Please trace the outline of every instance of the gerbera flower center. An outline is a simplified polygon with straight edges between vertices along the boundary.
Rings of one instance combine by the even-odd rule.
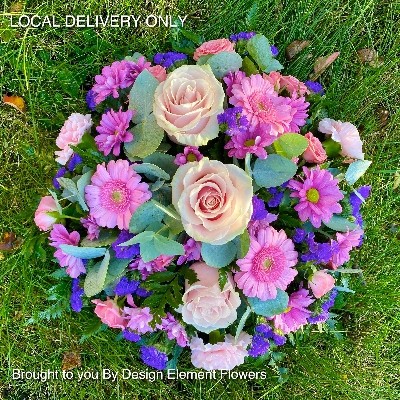
[[[253,260],[253,265],[252,270],[255,275],[259,281],[264,281],[273,282],[279,279],[284,271],[286,264],[286,259],[285,255],[279,247],[273,246],[262,248],[255,256]]]
[[[307,190],[306,195],[307,200],[314,204],[318,202],[320,197],[320,195],[317,189],[313,188]]]
[[[127,188],[125,183],[120,181],[112,181],[105,184],[102,189],[102,194],[101,201],[103,206],[107,209],[114,212],[123,212],[129,207],[130,203],[130,190]]]
[[[187,156],[187,161],[189,162],[193,162],[197,161],[197,160],[196,156],[192,153],[189,153]]]
[[[251,147],[255,145],[255,139],[249,139],[245,141],[244,144],[247,147]]]

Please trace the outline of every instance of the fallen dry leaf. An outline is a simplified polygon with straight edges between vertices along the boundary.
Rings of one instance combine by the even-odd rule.
[[[389,111],[383,108],[379,108],[378,111],[378,115],[380,123],[380,126],[383,127],[387,125],[389,118]]]
[[[22,97],[14,95],[9,96],[4,94],[3,99],[4,104],[10,105],[19,111],[23,113],[24,113],[26,109],[26,105],[24,100]]]
[[[398,188],[400,185],[400,173],[398,172],[397,171],[394,175],[394,181],[393,188],[394,190]]]
[[[305,48],[310,45],[310,41],[306,40],[296,40],[289,44],[286,48],[285,53],[286,57],[289,61],[292,59]]]
[[[79,353],[75,351],[71,351],[63,354],[62,366],[62,370],[65,371],[80,367],[81,365],[81,358],[80,353]]]
[[[22,241],[22,239],[18,238],[14,232],[5,232],[2,236],[0,243],[0,251],[12,251],[16,249],[21,245]]]
[[[10,13],[21,13],[21,12],[23,9],[24,4],[20,2],[15,2],[11,4],[10,9]]]
[[[377,60],[378,58],[377,52],[373,49],[365,48],[357,51],[357,54],[359,58],[362,63],[366,63],[370,64]]]
[[[314,72],[310,77],[311,80],[316,80],[338,57],[340,53],[341,52],[335,52],[328,56],[322,57],[317,58],[314,65]]]

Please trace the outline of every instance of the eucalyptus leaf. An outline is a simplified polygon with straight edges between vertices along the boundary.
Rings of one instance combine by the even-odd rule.
[[[154,152],[148,156],[143,159],[143,162],[153,164],[159,167],[171,176],[173,176],[176,172],[178,168],[178,167],[174,162],[175,157],[169,154],[167,154],[159,152]]]
[[[94,172],[91,170],[82,175],[78,180],[76,184],[78,192],[78,201],[80,205],[84,211],[89,211],[89,209],[85,201],[85,187],[90,184],[90,182]]]
[[[253,58],[261,69],[262,70],[267,73],[283,69],[283,66],[273,57],[270,45],[266,37],[260,34],[257,34],[250,39],[247,43],[247,50],[252,58]]]
[[[273,146],[277,154],[278,154],[289,159],[291,159],[300,155],[306,150],[308,146],[308,142],[306,138],[300,134],[294,133],[286,133],[281,136],[276,140],[274,141]]]
[[[61,243],[60,248],[65,254],[73,256],[77,258],[84,259],[92,259],[97,258],[102,256],[106,253],[106,249],[104,248],[90,247],[82,247],[71,245],[66,244],[62,244]]]
[[[237,241],[231,241],[227,243],[222,245],[213,245],[209,243],[202,243],[201,250],[201,254],[203,259],[209,266],[217,268],[222,268],[230,264],[234,260],[237,253]]]
[[[353,230],[358,228],[358,225],[352,222],[341,216],[337,215],[333,215],[329,222],[324,222],[325,225],[329,228],[333,230],[342,232],[346,232],[349,230]]]
[[[96,295],[103,290],[106,277],[110,260],[110,253],[107,251],[104,256],[103,260],[95,265],[87,271],[87,274],[84,283],[84,291],[87,297],[91,297]]]
[[[145,69],[140,73],[136,79],[134,84],[129,94],[129,109],[135,110],[135,114],[132,120],[133,123],[137,124],[143,122],[152,113],[153,109],[153,103],[155,91],[160,82],[148,71]]]
[[[123,259],[113,258],[110,262],[108,268],[106,277],[104,283],[104,287],[108,287],[109,286],[115,282],[123,276],[126,268],[131,261],[130,259]]]
[[[257,185],[267,188],[280,186],[281,185],[293,177],[296,173],[297,169],[297,165],[291,161],[286,158],[276,154],[271,154],[265,159],[257,159],[254,165],[253,172],[253,176]]]
[[[240,320],[236,331],[235,340],[237,341],[245,325],[247,319],[251,313],[251,307],[247,307],[246,311],[245,311]]]
[[[164,131],[157,123],[153,113],[145,119],[131,130],[133,137],[132,141],[124,144],[125,153],[129,160],[136,161],[138,157],[143,158],[155,152],[159,146],[164,136]]]
[[[275,299],[263,300],[258,299],[260,298],[254,297],[249,297],[248,300],[250,305],[255,313],[262,316],[267,317],[271,317],[280,314],[284,312],[288,306],[289,298],[288,294],[284,290],[277,289],[277,295]]]
[[[345,174],[345,178],[349,185],[354,185],[357,180],[362,177],[372,163],[372,161],[362,160],[357,160],[350,164]]]
[[[221,79],[230,72],[234,72],[239,70],[242,65],[242,59],[240,55],[235,52],[221,52],[210,57],[206,62],[210,66],[212,71],[214,75],[217,79]]]
[[[132,168],[138,173],[146,174],[146,176],[149,175],[153,177],[159,178],[161,179],[168,180],[170,179],[170,175],[162,169],[156,165],[149,163],[142,163],[138,164],[135,164]]]
[[[145,231],[147,227],[151,224],[155,222],[161,222],[164,216],[164,212],[154,204],[154,202],[150,200],[140,205],[133,214],[130,221],[129,226],[129,231],[133,233],[139,233]]]

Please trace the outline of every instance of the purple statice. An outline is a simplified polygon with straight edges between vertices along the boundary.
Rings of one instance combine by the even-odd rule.
[[[150,346],[142,346],[140,349],[140,353],[141,359],[143,363],[149,366],[158,370],[164,370],[166,367],[168,360],[168,358],[166,354],[158,350],[154,347]]]
[[[196,261],[200,260],[201,256],[201,243],[194,240],[193,238],[189,238],[184,245],[184,248],[185,254],[180,256],[177,261],[177,265],[181,265],[187,262],[192,261]]]
[[[71,172],[75,169],[77,165],[81,164],[83,161],[81,157],[76,153],[75,152],[69,161],[67,165],[68,170]]]
[[[333,289],[330,294],[328,300],[323,303],[321,307],[322,310],[320,314],[313,316],[309,317],[307,321],[311,324],[314,324],[326,322],[329,318],[329,314],[330,310],[334,305],[338,292],[336,289]]]
[[[325,264],[329,262],[334,254],[338,251],[338,243],[332,240],[327,243],[319,243],[315,241],[315,236],[313,232],[311,232],[306,235],[305,241],[308,246],[308,252],[301,255],[301,260],[304,262],[313,262],[321,264]]]
[[[243,108],[239,107],[235,107],[231,108],[227,108],[223,113],[217,115],[217,120],[220,125],[223,125],[222,129],[223,129],[225,133],[229,136],[233,136],[239,133],[245,133],[248,131],[249,123],[246,117],[242,115]]]
[[[147,291],[147,290],[139,286],[135,293],[136,295],[136,296],[140,297],[145,298],[149,297],[152,293],[151,291]]]
[[[120,244],[132,239],[135,235],[131,233],[127,230],[122,230],[119,234],[116,240],[112,243],[111,247],[115,252],[115,257],[119,259],[132,259],[140,253],[140,248],[139,244],[135,244],[127,246],[120,246]]]
[[[61,186],[57,178],[61,178],[62,177],[67,173],[67,169],[65,167],[61,167],[56,173],[54,177],[53,178],[53,185],[55,189],[61,190]]]
[[[114,290],[114,293],[119,296],[125,296],[129,294],[134,294],[138,288],[140,284],[140,281],[134,280],[130,281],[127,277],[122,277],[116,286]]]
[[[252,221],[265,219],[267,217],[268,213],[266,209],[264,201],[260,198],[258,196],[254,195],[252,198],[253,212],[251,218]]]
[[[100,233],[100,227],[97,223],[93,216],[89,215],[88,214],[87,218],[81,218],[80,221],[85,228],[86,228],[88,232],[87,237],[89,240],[93,240],[98,238]]]
[[[136,342],[140,341],[141,337],[140,335],[128,329],[124,329],[122,332],[122,335],[124,339],[129,341],[132,342]]]
[[[251,345],[248,351],[249,356],[255,358],[265,354],[269,349],[270,348],[270,344],[269,340],[264,337],[266,336],[259,334],[257,334],[252,337],[252,340]]]
[[[240,33],[230,35],[230,40],[233,42],[237,42],[240,40],[248,40],[255,36],[256,34],[256,32],[238,32]]]
[[[114,156],[118,156],[120,153],[120,147],[121,143],[129,142],[133,140],[133,135],[128,130],[130,122],[134,115],[134,111],[132,110],[122,111],[122,106],[116,113],[113,109],[103,114],[99,126],[96,127],[96,131],[100,134],[95,137],[95,139],[98,149],[103,152],[106,156],[113,152]]]
[[[271,144],[271,136],[265,131],[261,130],[257,130],[253,131],[247,130],[244,132],[237,132],[233,134],[234,130],[229,130],[225,132],[231,136],[230,140],[225,144],[224,149],[228,149],[228,157],[235,157],[239,159],[244,159],[247,154],[255,154],[258,158],[263,159],[267,158],[267,153],[265,147]]]
[[[296,228],[293,236],[292,239],[294,243],[299,244],[304,242],[307,236],[307,232],[304,230],[300,228]]]
[[[363,202],[356,193],[352,192],[349,196],[349,202],[351,206],[352,210],[352,214],[355,218],[356,219],[356,223],[361,227],[363,227],[363,221],[362,216],[360,210],[361,210],[361,206]],[[364,200],[366,199],[370,196],[371,190],[371,186],[367,185],[358,188],[357,191]]]
[[[167,335],[168,339],[173,340],[175,339],[179,347],[187,347],[189,340],[187,334],[184,328],[175,318],[169,311],[166,315],[166,317],[161,319],[161,324],[156,325],[157,329],[165,331]]]
[[[271,338],[276,346],[283,346],[286,342],[286,337],[284,335],[280,335],[274,332],[272,332],[272,334]]]
[[[86,95],[86,102],[87,106],[90,111],[95,111],[96,105],[95,99],[96,95],[94,91],[93,90],[89,90]]]
[[[156,64],[163,66],[164,68],[168,68],[175,64],[175,63],[179,61],[183,61],[187,59],[187,55],[183,53],[175,52],[168,52],[164,53],[158,53],[154,55],[153,62]]]
[[[200,161],[203,157],[203,156],[198,149],[198,147],[192,146],[186,146],[183,153],[178,153],[175,158],[173,163],[179,166],[180,166],[190,162]]]
[[[72,280],[72,286],[70,299],[70,303],[71,309],[75,312],[80,312],[83,306],[82,295],[83,297],[84,291],[80,286],[79,284],[80,282],[79,278],[75,278],[73,279]]]
[[[284,192],[280,191],[279,190],[278,188],[274,187],[270,188],[269,187],[268,191],[272,196],[267,203],[268,207],[274,208],[279,206],[280,205],[282,201],[284,196]]]
[[[321,95],[321,96],[325,94],[323,87],[319,82],[309,80],[304,82],[307,88],[313,93]]]
[[[275,45],[271,45],[270,47],[271,51],[273,57],[275,57],[279,54],[279,50]]]

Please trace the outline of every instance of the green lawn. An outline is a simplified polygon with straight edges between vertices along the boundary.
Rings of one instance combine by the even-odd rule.
[[[395,170],[400,170],[399,48],[400,44],[399,5],[389,0],[320,0],[288,1],[260,0],[250,19],[246,17],[254,2],[245,0],[194,1],[180,0],[151,2],[121,0],[114,2],[83,0],[35,2],[27,0],[22,12],[41,14],[161,14],[188,15],[187,26],[211,39],[249,28],[265,34],[281,51],[278,58],[285,66],[285,72],[306,80],[317,57],[340,51],[340,58],[322,75],[321,83],[326,87],[330,116],[359,125],[367,155],[374,163],[362,182],[373,184],[373,194],[364,210],[367,228],[365,244],[356,256],[357,263],[364,271],[363,280],[353,279],[358,293],[347,297],[347,312],[339,315],[346,329],[344,341],[339,342],[326,335],[314,332],[310,339],[286,347],[287,357],[284,363],[289,369],[289,380],[283,384],[278,382],[273,370],[268,368],[268,378],[264,380],[156,381],[121,380],[116,383],[97,380],[16,381],[12,381],[12,369],[36,370],[60,370],[63,354],[67,351],[79,351],[82,357],[82,367],[74,372],[108,368],[115,370],[141,368],[128,342],[115,342],[115,332],[104,332],[84,343],[79,343],[87,314],[67,314],[58,320],[30,325],[25,324],[31,316],[47,307],[46,290],[55,283],[47,276],[57,268],[55,264],[32,259],[25,260],[19,252],[3,253],[4,259],[0,263],[0,399],[197,399],[375,399],[400,399],[400,250],[400,193],[393,188]],[[56,168],[53,161],[54,141],[63,122],[71,112],[86,112],[84,95],[102,66],[136,51],[149,54],[168,49],[168,30],[155,28],[74,29],[8,30],[6,17],[0,17],[0,91],[20,94],[27,102],[27,113],[22,114],[8,106],[0,105],[0,233],[12,231],[26,240],[33,234],[32,218],[39,199],[51,185],[51,178]],[[284,48],[295,39],[308,39],[312,44],[290,63],[284,59]],[[378,53],[381,62],[373,67],[359,61],[356,51],[363,48],[374,48]],[[387,124],[383,127],[380,118],[382,109],[389,112]],[[9,13],[12,2],[5,1],[2,12]]]

